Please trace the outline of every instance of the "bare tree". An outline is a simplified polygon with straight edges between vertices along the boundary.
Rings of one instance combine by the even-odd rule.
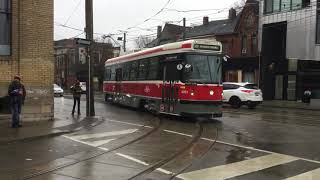
[[[144,36],[140,35],[139,37],[135,39],[135,42],[136,48],[145,48],[147,45],[148,44],[152,42],[153,40],[153,38],[152,37]]]
[[[232,6],[237,12],[237,13],[241,12],[246,3],[246,0],[239,0],[232,5]]]

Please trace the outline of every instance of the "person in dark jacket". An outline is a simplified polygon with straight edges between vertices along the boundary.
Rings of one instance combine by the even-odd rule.
[[[78,104],[78,115],[82,114],[80,112],[80,102],[82,90],[80,84],[81,83],[77,80],[75,84],[71,87],[71,89],[73,96],[74,102],[72,111],[72,115],[74,115],[76,103]]]
[[[17,75],[13,78],[15,79],[10,83],[8,90],[8,94],[10,97],[10,105],[12,113],[12,128],[17,128],[23,126],[20,124],[20,120],[21,108],[22,104],[24,104],[25,97],[26,95],[26,91],[24,86],[21,82],[21,77]]]

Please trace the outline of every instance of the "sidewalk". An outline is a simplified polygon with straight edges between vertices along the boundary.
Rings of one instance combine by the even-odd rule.
[[[0,115],[0,145],[3,144],[14,143],[12,142],[31,140],[41,138],[58,136],[64,134],[72,132],[76,128],[78,124],[82,123],[86,118],[84,117],[75,119],[71,118],[57,118],[52,121],[46,121],[26,122],[22,122],[23,127],[19,128],[11,128],[10,115]]]
[[[259,106],[264,107],[283,108],[296,109],[308,110],[312,110],[316,111],[320,110],[320,99],[312,99],[310,104],[302,103],[304,102],[291,101],[279,100],[265,101]]]

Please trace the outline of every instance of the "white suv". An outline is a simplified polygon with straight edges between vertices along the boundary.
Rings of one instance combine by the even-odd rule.
[[[261,90],[260,90],[256,84],[250,83],[242,83],[226,82],[224,83],[223,84],[223,102],[229,103],[233,108],[240,108],[242,104],[243,105],[246,105],[251,109],[255,108],[258,104],[262,103],[263,99]]]

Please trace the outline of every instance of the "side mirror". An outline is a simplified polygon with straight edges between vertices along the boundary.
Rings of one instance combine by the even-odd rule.
[[[230,56],[226,55],[224,57],[223,55],[223,59],[226,63],[230,58]]]

